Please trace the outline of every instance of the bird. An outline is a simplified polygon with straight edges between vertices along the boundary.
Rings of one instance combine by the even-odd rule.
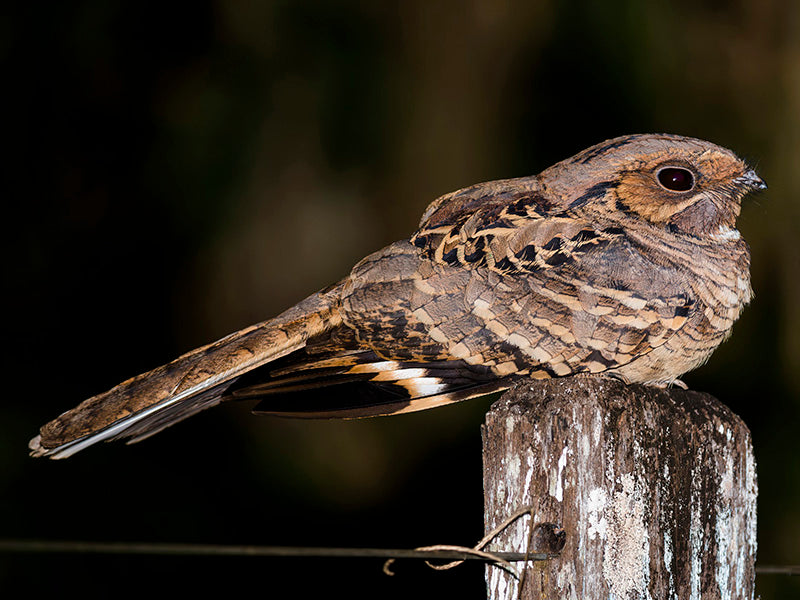
[[[479,183],[441,196],[428,205],[414,234],[361,259],[344,279],[312,295],[273,318],[243,329],[88,399],[43,426],[29,444],[30,455],[63,459],[99,441],[140,441],[192,415],[228,400],[255,400],[254,413],[304,418],[352,418],[399,414],[440,406],[504,390],[519,381],[596,375],[661,387],[683,385],[680,376],[706,362],[752,298],[749,247],[735,226],[744,196],[767,186],[756,172],[730,150],[703,140],[671,134],[635,134],[605,140],[532,176]]]

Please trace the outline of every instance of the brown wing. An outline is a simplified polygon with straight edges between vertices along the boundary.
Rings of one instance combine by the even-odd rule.
[[[511,382],[499,380],[488,367],[467,364],[459,360],[434,360],[386,359],[358,340],[353,329],[343,326],[308,340],[304,348],[253,371],[237,380],[227,392],[234,399],[257,399],[261,401],[254,409],[254,413],[303,418],[353,418],[403,413],[421,410],[472,398],[508,388]]]
[[[425,310],[434,311],[443,320],[457,322],[464,309],[463,289],[476,274],[470,267],[486,266],[484,261],[464,266],[453,261],[453,268],[435,269],[456,258],[455,252],[443,257],[405,241],[388,247],[364,259],[353,270],[343,289],[343,328],[322,339],[310,340],[304,349],[277,364],[271,364],[241,379],[230,392],[234,397],[262,399],[255,412],[291,416],[322,417],[358,417],[421,410],[509,388],[511,372],[499,372],[478,360],[468,361],[448,350],[440,330],[430,327],[431,321]],[[420,231],[413,239],[416,243],[426,235],[459,239],[468,231],[474,234],[480,223],[511,229],[533,209],[544,215],[542,197],[531,193],[538,188],[535,178],[484,183],[438,198],[426,211]],[[481,343],[498,343],[482,334],[475,322],[468,324]],[[427,292],[437,297],[423,309]],[[486,286],[474,279],[472,289]],[[424,280],[437,289],[425,288]]]
[[[581,215],[581,200],[564,208],[541,195],[529,177],[519,187],[512,181],[475,186],[431,205],[419,231],[407,242],[401,242],[371,256],[357,266],[344,289],[343,316],[363,344],[389,360],[460,360],[467,364],[488,367],[497,377],[517,376],[548,377],[584,373],[612,372],[660,346],[682,327],[695,304],[678,269],[654,262],[616,224],[591,221]]]

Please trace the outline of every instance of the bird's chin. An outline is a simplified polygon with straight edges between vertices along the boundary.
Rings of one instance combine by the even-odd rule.
[[[699,237],[725,235],[729,232],[736,232],[735,225],[736,214],[725,206],[717,202],[712,198],[705,197],[701,199],[675,214],[670,219],[670,225],[677,230]]]

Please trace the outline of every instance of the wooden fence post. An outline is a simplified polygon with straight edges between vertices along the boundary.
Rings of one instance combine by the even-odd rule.
[[[485,521],[487,532],[523,505],[532,505],[535,523],[557,523],[567,535],[561,556],[549,561],[530,563],[523,578],[521,594],[516,579],[497,567],[486,567],[489,599],[671,599],[736,600],[753,598],[756,543],[756,471],[749,431],[740,418],[713,397],[699,392],[625,385],[609,379],[585,377],[525,383],[504,394],[488,412],[483,430]],[[525,517],[504,531],[486,550],[526,552],[530,519]]]

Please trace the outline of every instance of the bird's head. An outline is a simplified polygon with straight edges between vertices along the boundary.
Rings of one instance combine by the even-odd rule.
[[[541,184],[572,210],[592,212],[599,209],[606,215],[616,211],[645,220],[655,226],[691,235],[724,239],[738,236],[734,226],[740,211],[742,198],[749,192],[766,188],[764,181],[741,159],[729,150],[702,140],[667,134],[643,134],[626,136],[602,142],[542,172],[539,177]]]

